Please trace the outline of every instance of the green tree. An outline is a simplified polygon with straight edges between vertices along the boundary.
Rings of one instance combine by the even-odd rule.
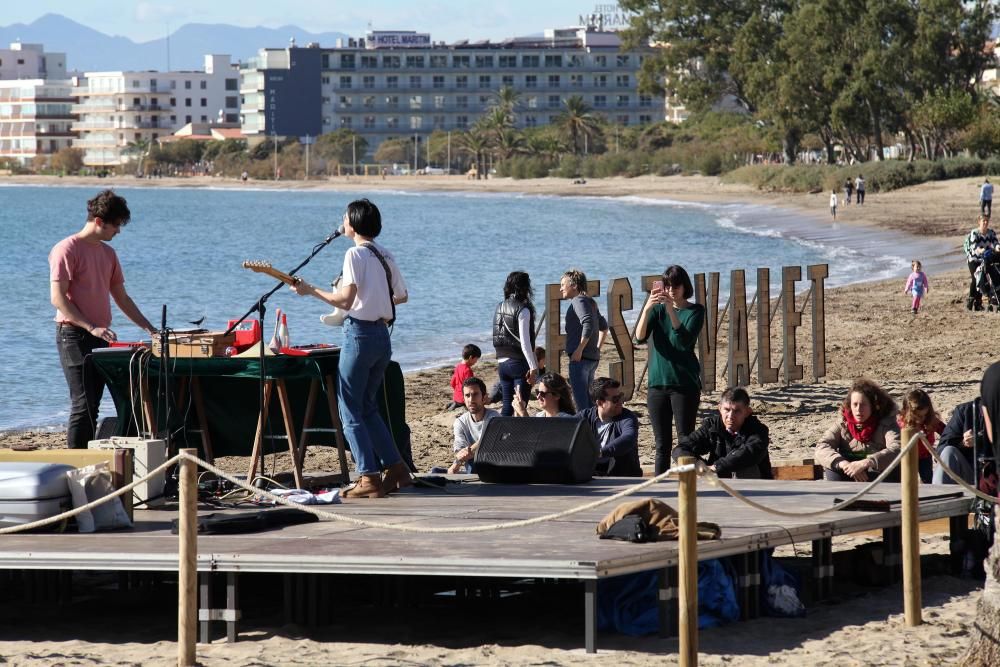
[[[50,165],[54,170],[69,174],[77,174],[83,167],[83,152],[80,148],[65,147],[54,154],[51,159]]]
[[[376,163],[410,164],[412,161],[412,141],[402,138],[384,140],[379,146],[374,155],[374,159]]]
[[[122,150],[122,154],[130,159],[130,161],[137,161],[135,174],[143,174],[143,165],[144,161],[149,154],[151,149],[151,144],[149,140],[140,138],[128,143],[126,147]]]
[[[589,139],[598,133],[600,122],[581,96],[574,95],[564,100],[565,109],[558,117],[556,123],[567,134],[573,153],[578,154]]]
[[[367,139],[346,128],[341,128],[332,132],[320,135],[312,147],[312,154],[318,158],[335,164],[348,165],[354,165],[355,155],[358,163],[362,162],[368,148],[368,143]]]
[[[460,150],[466,154],[470,159],[476,170],[476,179],[478,180],[484,177],[485,173],[485,159],[489,152],[490,146],[490,139],[486,133],[480,128],[475,127],[460,135],[459,140]]]

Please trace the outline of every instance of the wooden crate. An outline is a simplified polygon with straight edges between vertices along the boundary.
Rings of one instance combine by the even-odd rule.
[[[236,334],[232,333],[226,336],[224,332],[199,332],[197,333],[181,333],[171,334],[168,339],[170,357],[179,358],[202,358],[226,356],[226,347],[235,346]],[[152,348],[154,356],[162,357],[162,346],[158,337],[154,337]]]

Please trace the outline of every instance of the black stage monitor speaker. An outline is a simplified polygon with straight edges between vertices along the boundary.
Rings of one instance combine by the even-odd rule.
[[[592,478],[599,449],[588,423],[584,419],[568,418],[547,418],[495,417],[486,425],[474,462],[475,471],[482,481],[492,483],[534,483],[571,484],[587,482]]]

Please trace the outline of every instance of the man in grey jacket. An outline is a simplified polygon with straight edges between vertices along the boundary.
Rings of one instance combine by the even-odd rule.
[[[577,269],[569,269],[562,277],[560,283],[560,292],[563,299],[571,299],[565,315],[566,340],[566,352],[569,357],[569,367],[568,378],[578,411],[594,406],[590,396],[590,387],[594,380],[600,357],[600,350],[608,331],[607,320],[600,314],[596,301],[587,294],[587,280],[585,274]]]

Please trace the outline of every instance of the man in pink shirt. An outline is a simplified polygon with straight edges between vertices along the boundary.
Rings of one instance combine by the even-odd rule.
[[[118,337],[110,327],[112,319],[110,301],[112,296],[122,312],[138,326],[152,335],[157,332],[126,292],[122,270],[115,251],[106,243],[114,238],[130,220],[130,212],[125,199],[106,189],[87,202],[88,218],[82,230],[56,244],[49,253],[50,279],[50,301],[56,309],[57,341],[61,364],[69,387],[71,402],[67,439],[69,448],[85,448],[94,435],[99,406],[105,383],[89,358],[93,349],[106,347]]]

